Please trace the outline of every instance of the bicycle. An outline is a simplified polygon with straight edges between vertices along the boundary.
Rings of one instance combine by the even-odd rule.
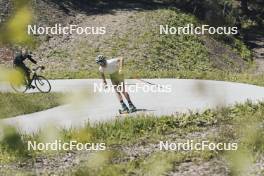
[[[51,90],[51,86],[50,82],[43,76],[39,75],[38,74],[39,69],[41,71],[45,69],[45,67],[43,66],[39,66],[37,67],[32,69],[33,76],[32,77],[28,83],[28,81],[24,75],[24,78],[23,83],[17,84],[11,82],[11,86],[14,90],[15,91],[19,93],[24,93],[28,90],[34,88],[33,83],[34,82],[36,88],[42,93],[49,93]]]

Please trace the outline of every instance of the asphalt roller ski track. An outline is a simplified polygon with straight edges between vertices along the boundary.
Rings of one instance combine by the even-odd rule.
[[[145,79],[153,85],[137,80],[126,80],[127,87],[132,87],[130,94],[132,100],[137,108],[142,110],[132,115],[141,114],[149,114],[157,116],[194,111],[202,111],[208,108],[215,108],[218,106],[227,106],[245,102],[249,100],[253,102],[262,101],[264,97],[264,88],[257,86],[245,84],[219,81],[199,80],[173,79]],[[41,129],[51,125],[58,128],[63,128],[78,127],[84,125],[87,121],[93,123],[111,120],[117,118],[121,118],[125,115],[119,116],[118,111],[120,106],[115,94],[110,91],[110,93],[104,92],[94,92],[95,85],[99,85],[102,81],[98,79],[76,79],[74,80],[50,80],[52,87],[52,92],[70,92],[74,95],[69,99],[70,103],[57,107],[43,111],[19,116],[1,120],[0,123],[14,126],[22,132],[27,133],[35,132]],[[4,83],[0,83],[0,92],[8,92],[12,91],[9,85]],[[154,86],[153,90],[147,92],[149,86]],[[135,93],[135,85],[138,85],[138,91]],[[144,85],[146,89],[143,90]],[[33,91],[27,92],[32,93]]]

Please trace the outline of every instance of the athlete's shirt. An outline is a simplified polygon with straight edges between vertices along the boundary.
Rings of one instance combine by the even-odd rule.
[[[106,67],[104,67],[100,66],[99,69],[100,72],[108,74],[112,74],[118,71],[119,71],[119,63],[117,58],[112,59],[108,60],[107,61]]]
[[[32,63],[36,64],[37,62],[33,59],[31,55],[28,54],[24,56],[21,54],[17,54],[15,57],[14,61],[12,62],[16,65],[20,65],[25,63],[23,62],[27,59],[29,59]]]

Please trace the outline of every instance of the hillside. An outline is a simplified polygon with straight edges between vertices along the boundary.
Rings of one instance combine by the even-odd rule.
[[[94,62],[95,55],[103,54],[109,57],[113,57],[122,55],[126,60],[128,73],[129,77],[142,76],[153,77],[152,72],[162,72],[165,77],[169,76],[165,72],[172,72],[176,71],[187,72],[193,71],[204,72],[208,71],[213,72],[217,70],[223,71],[240,72],[246,69],[250,62],[250,53],[246,48],[243,43],[231,36],[225,38],[231,41],[229,45],[225,43],[216,36],[207,35],[203,36],[198,36],[190,35],[186,36],[180,35],[159,35],[159,25],[164,25],[169,24],[175,26],[183,26],[189,23],[200,25],[204,23],[192,15],[184,12],[176,8],[171,8],[170,4],[162,3],[148,3],[144,2],[138,3],[125,3],[121,1],[105,3],[87,3],[87,5],[80,6],[77,1],[76,3],[67,1],[46,1],[42,0],[32,4],[35,14],[33,24],[44,26],[52,26],[57,23],[64,25],[68,25],[72,24],[80,26],[102,26],[106,27],[106,35],[73,35],[63,36],[59,35],[49,36],[39,36],[37,40],[39,41],[37,46],[33,51],[36,58],[40,58],[41,63],[47,67],[47,73],[50,77],[63,78],[71,78],[97,77],[97,67]]]

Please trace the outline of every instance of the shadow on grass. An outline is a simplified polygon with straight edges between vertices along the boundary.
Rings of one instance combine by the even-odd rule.
[[[128,1],[122,0],[70,0],[43,0],[47,3],[54,3],[58,5],[61,10],[68,14],[70,13],[70,9],[73,9],[83,13],[90,14],[103,14],[107,13],[114,14],[114,11],[117,10],[131,11],[132,10],[138,11],[145,10],[153,10],[161,8],[166,8],[171,7],[175,4],[171,2],[156,1],[154,0],[126,0]]]

